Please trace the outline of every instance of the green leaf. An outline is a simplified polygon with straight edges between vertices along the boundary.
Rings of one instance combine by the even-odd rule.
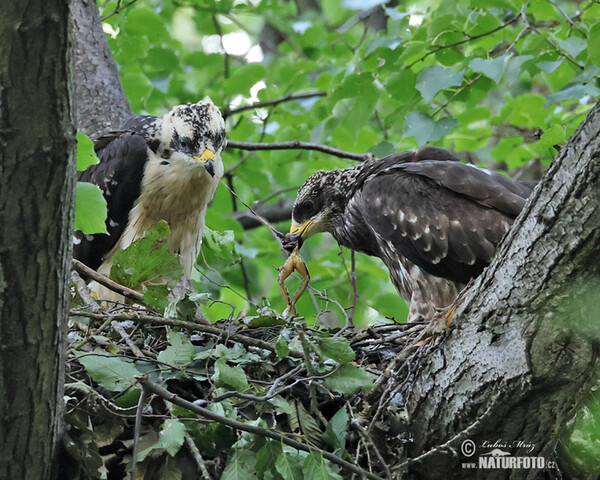
[[[275,352],[278,357],[284,359],[282,358],[287,358],[289,356],[290,350],[288,342],[282,335],[280,335],[277,340],[275,344]]]
[[[211,423],[203,430],[201,430],[194,435],[194,439],[195,439],[201,452],[212,457],[218,456],[222,452],[230,448],[236,442],[236,436],[232,428],[218,423]]]
[[[227,230],[222,233],[206,228],[202,241],[202,248],[201,261],[202,257],[210,267],[220,270],[239,262],[240,257],[236,250],[236,244],[233,231]]]
[[[330,420],[323,434],[323,441],[341,455],[345,449],[346,441],[346,437],[348,430],[348,416],[346,406],[343,406]]]
[[[261,80],[263,80],[266,74],[266,69],[263,65],[255,63],[251,63],[236,69],[229,79],[225,80],[223,87],[223,91],[225,95],[243,94],[247,96],[251,87]]]
[[[274,470],[277,459],[283,452],[282,444],[276,441],[268,440],[258,451],[256,455],[256,470],[261,478],[267,470]]]
[[[184,442],[186,430],[185,425],[180,421],[176,419],[166,419],[163,423],[157,442],[138,453],[137,460],[139,462],[143,461],[152,451],[159,449],[164,449],[172,457],[176,455],[179,451]]]
[[[322,442],[322,432],[315,418],[303,405],[303,404],[298,401],[294,404],[299,425],[302,431],[307,438],[308,442],[316,446],[320,447]]]
[[[587,52],[589,60],[594,64],[600,66],[600,23],[596,23],[590,30],[588,33],[587,42]]]
[[[74,230],[79,230],[86,234],[109,234],[106,228],[107,210],[107,204],[102,192],[98,186],[87,182],[77,182],[76,187],[76,196],[74,226]]]
[[[505,69],[506,61],[510,56],[505,55],[492,59],[475,58],[469,63],[469,67],[475,72],[481,73],[493,80],[498,84]]]
[[[185,366],[192,362],[195,354],[195,347],[191,343],[187,335],[169,330],[167,334],[170,345],[164,350],[159,353],[157,360],[160,362],[179,367]]]
[[[234,453],[230,458],[219,480],[256,480],[257,478],[253,473],[256,463],[256,456],[252,451],[244,449],[236,449]]]
[[[182,480],[183,476],[183,473],[177,461],[170,457],[166,457],[164,462],[159,469],[157,478],[160,480]]]
[[[77,171],[83,171],[89,167],[89,166],[97,164],[99,160],[94,150],[94,143],[88,136],[81,132],[77,131]]]
[[[343,394],[354,394],[360,391],[368,391],[374,388],[373,382],[370,376],[363,370],[351,364],[344,364],[337,371],[325,379],[325,384],[327,388],[335,392]]]
[[[342,477],[333,470],[331,463],[325,460],[320,452],[312,452],[307,455],[303,465],[303,472],[304,478],[314,480],[342,480]]]
[[[121,76],[123,87],[127,97],[131,101],[133,110],[141,110],[153,89],[151,82],[145,74],[141,72],[128,72]]]
[[[165,283],[175,284],[184,273],[178,256],[170,252],[168,246],[168,237],[170,230],[166,222],[161,221],[149,229],[142,238],[137,240],[126,249],[115,253],[110,278],[128,287],[134,288],[143,283],[154,281]]]
[[[539,141],[535,144],[535,148],[537,151],[541,151],[545,149],[551,148],[556,145],[559,145],[565,142],[566,138],[565,134],[565,130],[563,126],[555,124],[545,131],[543,135],[541,136]]]
[[[240,366],[232,367],[226,364],[226,358],[219,358],[215,363],[215,371],[211,379],[218,386],[223,386],[227,385],[237,390],[246,390],[249,386],[244,370]]]
[[[315,340],[320,350],[320,353],[342,364],[352,361],[355,357],[355,353],[351,347],[348,340],[343,337],[315,337]]]
[[[284,452],[279,455],[276,461],[275,466],[278,473],[286,480],[304,480],[305,477],[303,476],[302,467],[304,460],[301,456],[293,456]]]
[[[183,444],[185,437],[185,431],[186,433],[185,425],[180,421],[176,419],[168,419],[163,423],[160,435],[160,442],[170,456],[174,456],[179,450]]]
[[[452,117],[445,117],[438,121],[434,121],[431,117],[419,112],[412,112],[407,115],[404,134],[408,137],[414,137],[420,147],[429,141],[435,141],[441,138],[452,130],[460,122]]]
[[[104,388],[114,392],[119,392],[136,385],[135,376],[142,375],[132,363],[116,357],[109,356],[101,350],[95,350],[92,354],[81,352],[74,352],[80,362],[94,381]]]
[[[464,77],[464,72],[452,72],[451,69],[436,65],[427,68],[422,71],[417,80],[416,86],[425,101],[430,102],[438,92],[452,86],[456,86],[461,85]]]

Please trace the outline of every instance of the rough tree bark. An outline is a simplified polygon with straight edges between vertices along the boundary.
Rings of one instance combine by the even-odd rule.
[[[463,462],[478,462],[478,453],[468,458],[460,449],[465,440],[472,440],[477,448],[486,441],[506,445],[503,449],[515,456],[541,456],[550,460],[566,421],[572,417],[595,382],[600,341],[600,307],[597,302],[600,284],[600,105],[598,103],[558,156],[516,222],[493,263],[476,282],[459,307],[454,322],[456,327],[439,348],[426,358],[409,392],[407,405],[414,442],[409,451],[409,457],[415,457],[433,449],[424,462],[417,462],[409,469],[420,478],[437,478],[455,471],[454,478],[482,477],[480,471],[461,468]],[[534,478],[536,470],[487,471],[486,478]],[[518,447],[518,441],[529,443],[532,447]],[[447,448],[434,449],[449,441]]]
[[[69,2],[65,0],[29,0],[25,2],[5,2],[0,17],[0,162],[0,449],[0,479],[29,479],[52,478],[52,465],[60,435],[63,399],[64,368],[63,335],[68,313],[68,298],[74,182],[74,144],[75,132],[71,106],[71,64]]]
[[[97,6],[95,0],[73,0],[72,5],[72,14],[74,22],[76,81],[77,100],[77,113],[78,129],[89,136],[93,136],[103,131],[117,128],[133,114],[119,79],[117,66],[112,56],[102,25]]]
[[[550,460],[562,428],[588,394],[597,367],[599,314],[593,296],[600,289],[598,256],[600,248],[600,108],[598,104],[558,157],[529,202],[491,267],[472,287],[459,306],[453,321],[454,329],[445,341],[424,360],[407,393],[407,408],[414,441],[408,448],[408,470],[410,476],[418,478],[519,478],[538,475],[536,470],[492,470],[484,472],[462,468],[460,463],[476,461],[477,454],[468,458],[460,452],[462,441],[473,440],[477,448],[484,441],[495,442],[499,440],[511,445],[503,449],[514,455],[542,456]],[[108,68],[103,79],[78,74],[78,82],[85,82],[87,87],[78,89],[79,104],[106,97],[103,85],[107,82],[113,86],[119,83],[116,70]],[[96,102],[93,112],[103,121],[112,117],[111,109],[127,104],[108,91],[109,100]],[[113,62],[105,50],[98,54],[95,62]],[[512,446],[513,440],[534,444],[533,448]],[[94,133],[102,129],[102,123],[88,131]],[[83,20],[76,15],[74,21],[78,24]],[[89,0],[73,0],[87,5]]]

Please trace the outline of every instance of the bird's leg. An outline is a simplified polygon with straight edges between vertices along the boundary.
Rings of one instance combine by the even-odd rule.
[[[282,295],[286,304],[286,308],[284,312],[284,316],[288,315],[295,316],[297,315],[295,306],[297,302],[307,288],[310,280],[310,276],[306,264],[298,252],[298,248],[297,246],[286,260],[283,266],[279,268],[279,272],[278,281]],[[292,300],[290,301],[289,293],[285,285],[285,281],[294,271],[298,271],[303,279]]]

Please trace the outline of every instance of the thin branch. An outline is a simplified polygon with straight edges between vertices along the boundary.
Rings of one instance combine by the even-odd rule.
[[[141,424],[145,400],[148,395],[148,389],[142,384],[142,390],[138,401],[136,415],[135,419],[134,436],[130,474],[131,472],[131,480],[135,480],[136,476],[136,472],[137,456],[139,443]]]
[[[587,36],[580,26],[578,26],[558,4],[552,0],[546,0],[552,5],[553,5],[566,20],[569,24],[577,30],[586,38]]]
[[[185,437],[185,443],[191,454],[192,455],[201,471],[203,480],[212,480],[212,477],[209,473],[207,469],[206,464],[204,460],[191,435],[186,432]]]
[[[358,161],[367,161],[374,158],[371,153],[367,153],[361,154],[338,149],[324,145],[298,141],[294,140],[285,142],[263,143],[242,142],[233,140],[228,140],[227,144],[227,148],[232,148],[251,151],[266,150],[277,150],[300,149],[317,151],[341,158],[345,158]]]
[[[223,34],[221,26],[215,14],[214,13],[211,17],[217,33],[219,37],[220,41],[221,48],[223,49],[224,55],[224,77],[225,79],[229,78],[230,66],[230,57],[225,48],[223,40]]]
[[[95,312],[99,312],[102,310],[100,306],[92,296],[88,287],[77,271],[73,270],[71,273],[71,278],[75,285],[78,293],[81,298],[84,302],[91,310]]]
[[[130,321],[182,328],[190,330],[213,335],[249,346],[264,349],[269,351],[275,354],[275,347],[271,344],[265,341],[240,334],[227,332],[222,329],[212,326],[199,324],[187,321],[145,314],[135,313],[120,313],[114,314],[86,312],[85,311],[71,310],[70,314],[73,315],[102,320],[108,319],[113,320]],[[289,355],[296,358],[303,358],[302,353],[292,350]]]
[[[319,91],[315,92],[309,92],[297,94],[290,94],[276,99],[264,101],[256,102],[250,105],[246,105],[230,109],[226,108],[223,112],[222,116],[226,118],[231,115],[245,111],[270,106],[274,106],[285,102],[316,97],[320,97],[324,96],[328,93],[324,91]]]
[[[144,296],[140,293],[134,290],[119,284],[116,282],[90,268],[78,260],[74,259],[72,261],[73,268],[79,273],[97,282],[111,290],[125,297],[140,303],[144,303]]]
[[[101,21],[104,21],[109,18],[115,15],[120,13],[123,10],[127,8],[137,2],[137,0],[132,0],[121,7],[121,0],[118,0],[116,8],[110,13],[102,17],[101,16]]]
[[[238,430],[244,431],[275,440],[302,451],[309,452],[318,452],[325,458],[335,464],[357,474],[373,480],[383,480],[382,478],[355,465],[331,453],[310,445],[305,444],[290,438],[272,429],[268,429],[245,423],[240,422],[224,416],[215,413],[186,400],[160,386],[150,382],[146,376],[137,377],[140,384],[149,391],[162,398],[170,402],[187,409],[203,417]]]
[[[444,49],[451,48],[467,43],[471,41],[479,39],[497,32],[497,31],[501,30],[510,25],[516,21],[521,17],[521,13],[515,15],[508,20],[504,23],[497,27],[487,32],[477,35],[471,36],[467,35],[467,38],[450,44],[439,46],[430,51],[426,53],[418,59],[403,68],[408,69],[427,58],[427,57],[436,53]]]

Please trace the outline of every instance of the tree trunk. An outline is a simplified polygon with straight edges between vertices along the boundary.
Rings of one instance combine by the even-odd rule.
[[[110,129],[116,129],[133,114],[119,79],[118,69],[111,52],[103,29],[97,6],[94,0],[72,0],[72,13],[74,24],[77,107],[77,124],[79,130],[91,136]]]
[[[418,478],[441,478],[455,471],[453,478],[481,477],[482,472],[463,467],[464,463],[479,463],[479,454],[489,453],[494,447],[482,447],[487,442],[512,455],[551,458],[566,421],[572,417],[595,383],[600,337],[600,307],[597,302],[600,289],[600,135],[600,104],[598,104],[562,150],[521,214],[493,263],[475,283],[459,307],[453,321],[455,328],[439,348],[427,357],[410,388],[407,405],[414,441],[409,451],[409,458],[430,452],[424,459],[409,468]],[[486,470],[486,478],[533,478],[537,470]],[[467,456],[460,446],[469,454],[469,439],[477,447],[473,456]],[[518,441],[533,445],[519,448]]]
[[[52,465],[61,431],[64,373],[63,334],[68,313],[68,298],[74,182],[74,125],[71,106],[71,80],[70,25],[68,0],[30,0],[26,2],[5,2],[0,19],[0,160],[0,449],[0,479],[40,479],[53,477]]]

